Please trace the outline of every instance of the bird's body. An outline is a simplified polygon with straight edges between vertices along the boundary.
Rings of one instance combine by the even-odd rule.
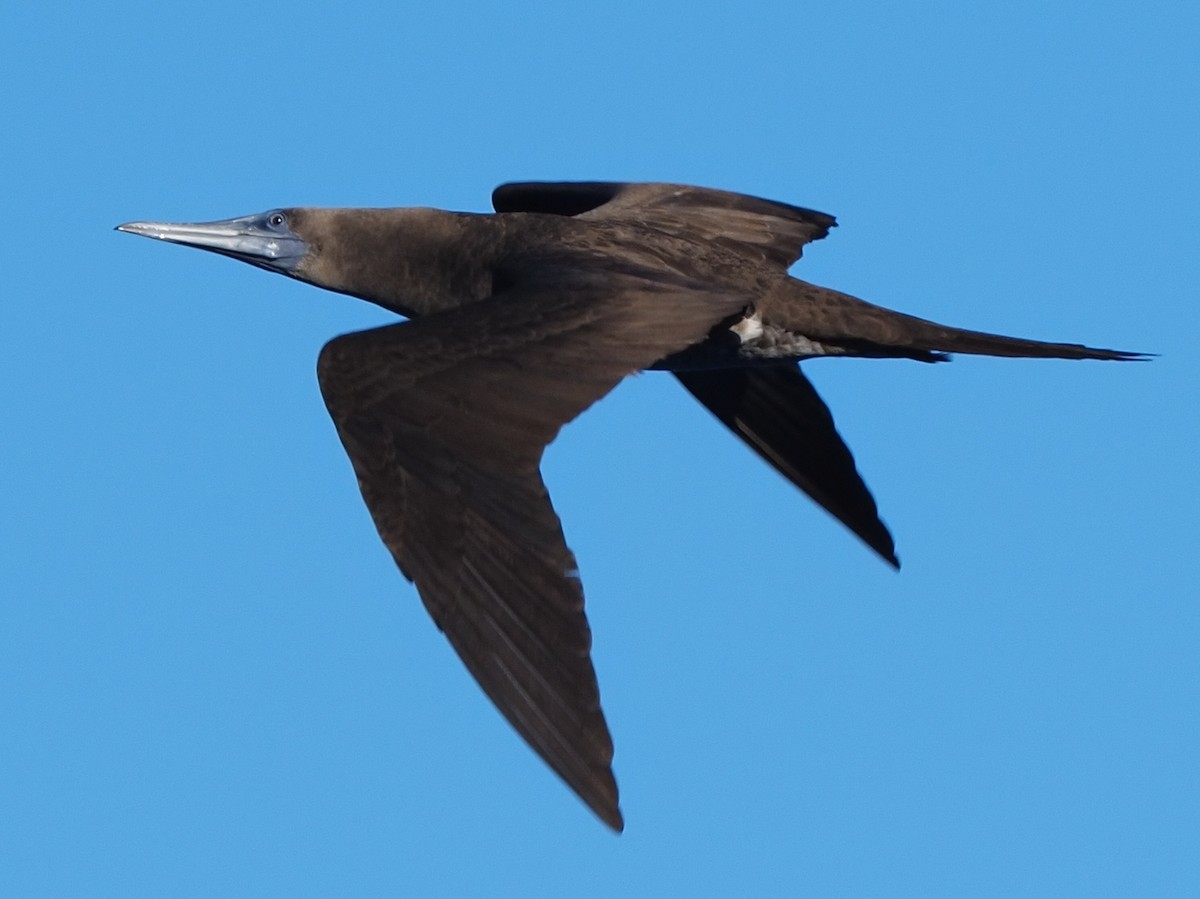
[[[539,473],[542,452],[563,426],[632,372],[650,368],[671,369],[688,390],[770,464],[844,523],[887,561],[898,566],[891,538],[826,408],[795,362],[815,355],[898,357],[937,362],[950,352],[1080,359],[1134,359],[1139,354],[1003,337],[940,326],[793,278],[786,273],[807,242],[824,237],[835,221],[822,213],[740,195],[673,184],[506,184],[493,195],[494,216],[428,209],[289,209],[204,225],[130,223],[123,230],[220,252],[325,288],[363,298],[413,320],[333,339],[320,353],[320,386],[382,539],[472,674],[521,735],[609,825],[622,827],[611,766],[612,744],[600,707],[579,576]]]

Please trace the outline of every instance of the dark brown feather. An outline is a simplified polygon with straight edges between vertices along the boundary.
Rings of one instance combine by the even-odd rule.
[[[892,540],[823,402],[791,361],[816,355],[896,356],[934,362],[950,352],[1102,359],[1140,359],[1140,354],[1009,338],[937,325],[788,277],[787,269],[808,242],[825,237],[836,221],[824,213],[748,196],[684,185],[585,182],[507,184],[494,192],[495,216],[426,209],[283,209],[210,223],[130,222],[120,230],[216,252],[334,291],[355,296],[417,320],[334,339],[320,353],[320,386],[377,528],[395,560],[472,674],[520,734],[608,824],[621,828],[609,730],[601,711],[579,576],[538,469],[543,450],[563,426],[633,371],[650,367],[671,369],[694,395],[766,460],[895,565]]]
[[[358,477],[363,496],[382,537],[402,571],[416,584],[426,607],[475,678],[518,732],[606,823],[619,830],[622,824],[611,766],[612,742],[601,709],[579,576],[538,470],[543,450],[565,424],[614,387],[625,376],[706,335],[713,322],[743,304],[746,298],[611,276],[599,284],[582,281],[514,290],[486,302],[332,340],[322,351],[318,371],[323,395]]]
[[[878,515],[877,505],[858,472],[852,454],[837,431],[828,408],[796,364],[737,369],[677,371],[675,375],[686,388],[720,420],[785,477],[843,523],[888,562],[898,568],[893,539]]]
[[[847,356],[911,358],[928,362],[944,361],[946,352],[1009,357],[1120,361],[1137,361],[1149,358],[1145,353],[1098,348],[1072,343],[1051,342],[1013,337],[946,326],[879,306],[850,295],[790,277],[759,305],[764,319],[773,325],[843,350]]]
[[[497,212],[535,212],[571,216],[597,221],[626,219],[673,236],[702,241],[785,268],[799,259],[805,244],[825,237],[837,221],[830,214],[727,191],[661,183],[578,182],[531,182],[503,184],[493,192],[492,201]]]

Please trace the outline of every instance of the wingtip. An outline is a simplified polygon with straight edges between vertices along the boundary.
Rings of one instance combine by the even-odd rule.
[[[897,571],[901,569],[901,563],[895,550],[895,546],[890,533],[881,522],[877,522],[882,530],[881,534],[871,534],[860,532],[859,528],[851,528],[856,535],[887,564]]]
[[[592,806],[592,810],[602,822],[612,830],[615,834],[620,835],[624,830],[625,824],[623,816],[618,806],[612,805],[613,806],[600,807]]]

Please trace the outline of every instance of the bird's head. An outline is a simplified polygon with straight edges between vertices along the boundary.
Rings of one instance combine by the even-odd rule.
[[[302,210],[276,209],[257,214],[213,222],[180,224],[156,222],[131,222],[118,226],[116,230],[219,253],[271,271],[304,279],[303,270],[312,245],[304,236]]]
[[[479,299],[491,292],[492,278],[487,266],[487,245],[471,242],[468,253],[457,251],[466,216],[424,208],[341,208],[293,207],[214,222],[181,224],[157,222],[131,222],[118,226],[116,230],[214,252],[333,291],[359,297],[405,315]]]

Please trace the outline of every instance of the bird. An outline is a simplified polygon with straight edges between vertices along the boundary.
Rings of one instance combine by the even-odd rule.
[[[625,827],[612,765],[613,741],[602,710],[579,571],[541,476],[540,459],[561,428],[635,372],[665,370],[754,452],[846,526],[889,565],[900,568],[893,540],[827,407],[799,367],[801,360],[830,356],[946,361],[951,353],[1119,361],[1146,359],[1148,354],[1022,339],[943,326],[800,280],[788,273],[808,243],[825,238],[837,221],[823,212],[732,192],[677,184],[622,182],[518,182],[495,188],[492,213],[454,212],[430,208],[287,208],[207,223],[129,222],[116,230],[221,254],[322,288],[366,300],[408,319],[331,339],[317,356],[318,384],[380,538],[467,669],[514,729],[604,823],[619,833]]]

